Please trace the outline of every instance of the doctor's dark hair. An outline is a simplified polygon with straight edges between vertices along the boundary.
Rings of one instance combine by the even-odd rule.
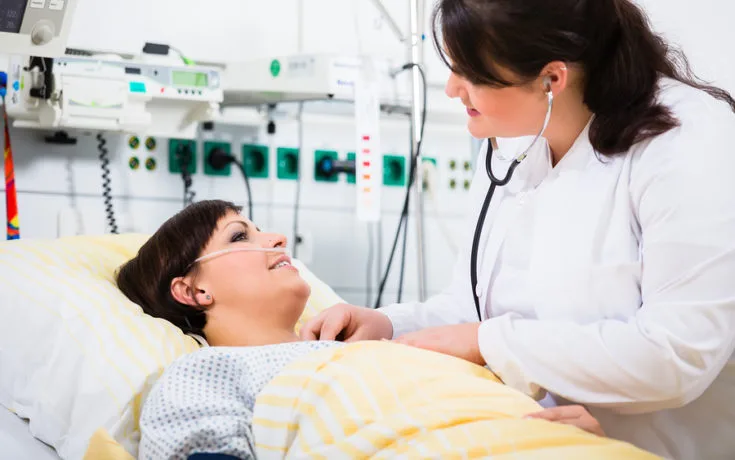
[[[129,300],[141,307],[146,314],[169,321],[186,333],[193,333],[204,337],[203,330],[206,324],[205,308],[180,303],[171,295],[171,283],[174,278],[184,275],[191,271],[196,276],[198,265],[188,268],[198,258],[213,235],[219,220],[231,212],[240,213],[242,208],[226,201],[209,200],[197,202],[188,206],[165,222],[142,246],[135,257],[120,267],[116,276],[117,286]]]
[[[735,99],[725,90],[707,85],[695,77],[683,52],[672,48],[661,36],[654,33],[644,12],[630,0],[439,0],[432,17],[434,43],[441,57],[453,72],[474,84],[503,88],[520,83],[507,81],[500,75],[498,67],[506,68],[521,78],[520,85],[534,81],[549,62],[559,61],[581,65],[584,73],[584,103],[596,115],[591,125],[589,135],[592,146],[601,154],[612,155],[626,152],[632,145],[659,135],[679,126],[679,122],[668,108],[658,103],[656,96],[660,77],[667,77],[702,90],[727,103],[735,110]]]

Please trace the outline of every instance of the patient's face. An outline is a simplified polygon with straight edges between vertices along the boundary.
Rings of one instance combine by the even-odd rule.
[[[309,286],[300,276],[297,269],[290,265],[290,259],[286,254],[277,252],[234,251],[222,254],[200,262],[194,285],[212,296],[212,313],[219,315],[244,314],[252,321],[262,321],[264,325],[292,327],[300,317],[310,292]],[[239,248],[273,248],[286,246],[286,238],[282,235],[262,232],[252,223],[237,213],[230,213],[220,220],[209,242],[199,257],[218,251]],[[220,307],[235,310],[230,312],[214,311]]]

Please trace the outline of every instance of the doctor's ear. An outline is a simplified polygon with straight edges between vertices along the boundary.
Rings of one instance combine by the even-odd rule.
[[[569,70],[566,64],[558,61],[547,64],[541,72],[542,82],[542,88],[545,93],[551,92],[556,95],[563,91],[567,87],[569,80]]]

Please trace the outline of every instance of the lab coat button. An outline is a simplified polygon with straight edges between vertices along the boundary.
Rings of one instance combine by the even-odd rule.
[[[483,293],[483,291],[482,287],[478,284],[475,288],[475,292],[477,297],[482,297]]]

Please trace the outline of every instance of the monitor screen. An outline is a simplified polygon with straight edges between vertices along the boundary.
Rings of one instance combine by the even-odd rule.
[[[199,72],[175,71],[172,73],[173,84],[179,86],[204,87],[208,87],[208,77],[207,73]]]
[[[0,32],[19,33],[22,25],[22,21],[25,13],[28,0],[0,0]]]

